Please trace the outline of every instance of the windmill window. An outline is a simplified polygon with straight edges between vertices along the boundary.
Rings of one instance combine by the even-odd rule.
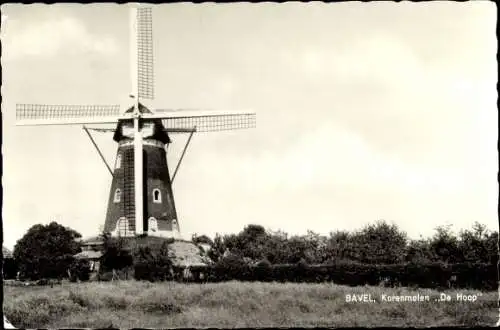
[[[121,154],[118,154],[116,160],[116,164],[115,168],[119,169],[120,167],[121,169]]]
[[[114,196],[114,202],[116,203],[120,202],[121,198],[121,191],[118,187],[118,189],[116,189]]]
[[[159,189],[154,189],[153,192],[153,202],[156,203],[161,203],[162,199],[161,197],[161,193]]]
[[[153,217],[152,217],[148,219],[148,227],[149,231],[156,232],[158,229],[157,220]]]
[[[122,217],[117,220],[116,228],[118,232],[118,236],[126,236],[128,232],[128,226],[127,219],[123,217]]]

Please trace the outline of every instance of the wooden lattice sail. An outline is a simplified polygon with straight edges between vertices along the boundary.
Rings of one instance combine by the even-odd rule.
[[[125,236],[144,235],[176,237],[179,233],[179,224],[172,191],[172,184],[178,169],[178,163],[171,177],[167,164],[166,147],[171,141],[168,133],[190,133],[189,138],[182,154],[181,160],[194,132],[210,132],[255,127],[256,114],[251,111],[166,109],[153,112],[140,103],[138,99],[153,99],[154,95],[152,9],[140,6],[131,9],[131,74],[133,106],[121,113],[118,105],[64,105],[18,104],[16,108],[16,126],[115,124],[115,128],[109,129],[95,128],[83,126],[107,167],[113,177],[110,192],[104,230],[114,235]],[[88,129],[99,131],[114,131],[113,139],[119,144],[114,169],[109,166]]]

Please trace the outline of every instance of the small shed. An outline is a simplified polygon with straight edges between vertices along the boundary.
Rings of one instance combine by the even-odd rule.
[[[13,255],[12,251],[11,251],[5,247],[3,245],[2,247],[2,251],[3,259],[13,259]]]
[[[94,237],[89,237],[80,241],[81,246],[83,251],[102,251],[103,245],[104,245],[104,241],[102,237],[98,236],[92,236]]]
[[[99,272],[100,262],[103,255],[103,250],[102,252],[104,242],[102,238],[98,236],[94,236],[96,237],[91,237],[84,239],[80,241],[82,251],[74,256],[77,259],[87,260],[89,263],[91,272]]]
[[[3,246],[2,247],[2,253],[3,257],[2,261],[3,265],[3,278],[6,279],[15,279],[18,271],[18,265],[15,259],[14,258],[12,251],[11,251]]]
[[[81,259],[86,260],[89,262],[90,266],[90,271],[93,272],[98,272],[100,264],[100,261],[103,254],[101,251],[97,251],[87,250],[88,251],[83,251],[79,253],[74,256],[76,259]]]

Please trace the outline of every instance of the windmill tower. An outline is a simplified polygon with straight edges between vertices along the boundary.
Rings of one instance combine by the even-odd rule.
[[[189,142],[195,132],[211,132],[255,127],[256,116],[254,112],[245,111],[195,110],[167,109],[152,111],[142,104],[141,99],[154,99],[153,66],[152,9],[135,5],[131,8],[131,56],[132,92],[130,96],[134,101],[132,105],[122,113],[118,105],[63,105],[21,104],[16,105],[16,125],[23,126],[56,125],[82,125],[111,174],[112,178],[104,230],[115,236],[130,237],[143,234],[164,237],[176,237],[180,231],[172,189],[172,184]],[[113,138],[118,145],[114,170],[109,166],[91,135],[89,130],[114,132]],[[179,161],[171,177],[167,164],[166,150],[171,140],[169,134],[186,133],[190,134]],[[85,126],[94,124],[114,124],[114,128],[98,128]]]

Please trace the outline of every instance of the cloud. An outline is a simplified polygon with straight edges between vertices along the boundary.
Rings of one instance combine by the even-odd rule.
[[[224,155],[225,168],[224,177],[215,179],[234,181],[241,185],[238,189],[266,192],[291,191],[301,191],[324,187],[344,186],[362,190],[371,187],[376,187],[382,191],[407,193],[412,194],[425,192],[431,190],[436,193],[453,193],[464,189],[464,182],[461,178],[466,170],[475,170],[459,167],[452,168],[446,164],[433,164],[411,163],[394,154],[382,152],[368,142],[359,134],[334,122],[327,121],[304,133],[293,143],[280,149],[265,149],[257,154],[241,156]],[[202,156],[204,164],[217,164],[220,160],[217,155],[207,153]],[[202,171],[207,171],[203,176],[209,181],[215,180],[209,166],[205,166]]]
[[[50,57],[61,53],[72,54],[84,52],[92,54],[93,53],[101,55],[112,55],[118,53],[118,47],[115,40],[108,36],[97,35],[90,33],[82,22],[75,18],[68,17],[58,20],[47,20],[37,24],[31,24],[22,29],[14,35],[9,34],[9,28],[5,33],[5,43],[4,54],[7,58],[16,59],[35,56],[40,57]],[[17,24],[14,20],[12,23]]]
[[[296,51],[295,56],[289,53],[281,54],[283,58],[283,63],[291,67],[295,67],[299,74],[312,80],[323,84],[325,80],[340,82],[344,84],[374,83],[389,87],[402,87],[402,84],[410,82],[414,84],[426,78],[423,74],[423,66],[414,50],[396,38],[388,34],[375,33],[366,35],[363,39],[354,39],[348,47],[339,47],[309,44]]]

